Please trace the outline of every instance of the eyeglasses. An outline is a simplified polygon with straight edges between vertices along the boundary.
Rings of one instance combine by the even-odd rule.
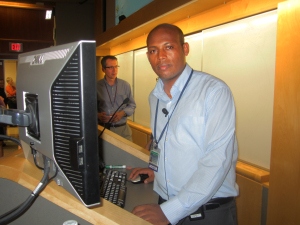
[[[109,66],[104,68],[109,69],[113,70],[111,69],[117,69],[121,66],[116,65],[118,66]]]

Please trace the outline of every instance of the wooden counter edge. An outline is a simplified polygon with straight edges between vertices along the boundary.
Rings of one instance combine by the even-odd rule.
[[[92,224],[102,224],[106,225],[111,224],[126,224],[130,225],[135,224],[149,224],[149,223],[119,207],[101,198],[101,205],[90,209],[85,207],[81,202],[62,187],[59,186],[52,180],[39,195],[62,208],[87,221]],[[12,156],[0,158],[0,178],[8,179],[15,182],[32,191],[33,191],[40,181],[43,175],[41,170],[38,169],[21,155]]]
[[[152,133],[150,128],[143,126],[130,120],[127,120],[128,125],[133,128],[142,132],[148,135],[150,135]]]
[[[268,182],[269,180],[270,172],[267,171],[256,167],[243,162],[238,161],[236,167],[236,173],[250,179],[260,183],[263,184]]]

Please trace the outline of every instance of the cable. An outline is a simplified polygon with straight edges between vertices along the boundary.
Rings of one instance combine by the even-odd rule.
[[[17,207],[4,214],[0,216],[0,225],[4,225],[7,224],[16,219],[26,212],[36,199],[41,192],[46,186],[49,183],[50,179],[48,178],[50,171],[50,159],[44,156],[44,175],[40,182],[35,189],[27,199],[21,204]]]
[[[10,222],[16,219],[20,216],[26,211],[28,210],[28,209],[32,204],[38,196],[48,183],[49,181],[48,176],[50,171],[50,167],[46,165],[49,164],[49,159],[45,157],[44,162],[45,168],[44,175],[42,179],[36,188],[26,200],[21,204],[17,207],[12,210],[11,210],[3,215],[0,216],[0,225],[9,223]]]
[[[0,220],[1,219],[10,214],[16,210],[23,204],[25,203],[21,203],[20,205],[14,208],[8,212],[0,216]],[[54,178],[55,178],[58,173],[58,169],[56,165],[54,163],[55,169],[55,173],[52,177],[47,180],[50,181]],[[36,166],[38,167],[37,164]],[[35,149],[34,151],[36,151]],[[39,168],[41,168],[40,166]]]
[[[10,140],[14,142],[20,146],[21,147],[22,147],[21,142],[20,143],[19,139],[15,138],[5,135],[0,135],[0,141],[1,139],[6,140]]]
[[[51,177],[49,178],[49,182],[50,181],[57,176],[58,172],[58,166],[57,168],[56,164],[53,163],[53,164],[55,167],[55,174]]]
[[[30,143],[31,152],[33,156],[35,166],[39,169],[42,170],[44,170],[44,168],[39,166],[37,163],[36,158],[37,150],[36,150],[32,147],[33,145],[34,144]]]
[[[0,140],[2,139],[6,140],[10,140],[14,142],[20,146],[22,149],[21,141],[20,143],[19,139],[5,135],[0,135]],[[39,170],[44,170],[44,168],[39,166],[36,161],[36,152],[38,151],[33,148],[31,142],[30,145],[31,151],[33,155],[34,162],[37,168],[41,169]]]

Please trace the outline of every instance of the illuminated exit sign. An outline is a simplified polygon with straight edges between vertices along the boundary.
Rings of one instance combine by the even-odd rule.
[[[9,51],[16,52],[22,52],[23,50],[23,43],[16,43],[10,42],[9,45]]]

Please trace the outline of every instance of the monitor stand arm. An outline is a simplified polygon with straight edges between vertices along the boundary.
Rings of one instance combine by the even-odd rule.
[[[31,113],[23,110],[13,109],[9,109],[2,107],[0,107],[0,123],[1,123],[18,126],[26,127],[30,125],[33,122],[32,115]]]

